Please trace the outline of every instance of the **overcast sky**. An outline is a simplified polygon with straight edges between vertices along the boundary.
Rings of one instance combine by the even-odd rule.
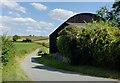
[[[16,35],[14,34],[21,35],[36,35],[47,36],[51,33],[66,20],[70,17],[78,13],[84,13],[82,12],[89,13],[96,13],[96,12],[99,8],[103,6],[107,6],[111,7],[113,3],[114,2],[18,2],[20,3],[16,2],[12,1],[13,2],[4,2],[0,3],[0,13],[2,13],[2,15],[0,15],[0,35],[2,35],[4,31],[5,32],[9,32],[6,34],[11,35]]]

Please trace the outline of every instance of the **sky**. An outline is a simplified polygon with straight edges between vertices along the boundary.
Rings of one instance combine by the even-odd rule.
[[[48,36],[56,29],[65,21],[72,16],[79,13],[97,13],[95,12],[101,8],[99,7],[105,6],[110,7],[108,8],[112,7],[113,2],[19,2],[11,1],[7,2],[9,1],[0,3],[0,35],[7,32],[8,35],[16,35],[14,34],[21,35],[29,35],[44,36]]]

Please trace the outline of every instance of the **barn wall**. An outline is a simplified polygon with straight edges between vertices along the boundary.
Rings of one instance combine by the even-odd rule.
[[[57,51],[56,47],[57,49],[56,44],[56,36],[52,35],[50,37],[50,53],[54,53]]]
[[[88,22],[92,22],[93,20],[98,21],[101,19],[94,14],[86,13],[81,13],[83,14],[78,14],[70,18],[59,27],[49,36],[50,38],[50,53],[54,53],[58,51],[57,48],[57,47],[56,43],[57,45],[56,41],[58,36],[58,33],[68,25],[70,25],[66,23],[68,22],[73,23],[81,23]]]

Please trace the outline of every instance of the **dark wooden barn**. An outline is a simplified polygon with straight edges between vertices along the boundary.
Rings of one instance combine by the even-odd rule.
[[[50,53],[56,53],[57,51],[57,47],[56,42],[58,35],[59,32],[63,29],[70,24],[72,24],[76,26],[82,26],[83,23],[87,22],[88,23],[94,21],[92,20],[97,21],[101,20],[100,19],[99,17],[94,14],[88,13],[83,13],[75,15],[74,16],[70,18],[61,25],[51,34],[50,33],[49,39],[50,37]]]

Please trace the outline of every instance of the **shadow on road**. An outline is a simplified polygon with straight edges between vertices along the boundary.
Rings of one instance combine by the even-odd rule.
[[[80,74],[73,72],[66,71],[58,69],[52,68],[47,66],[41,65],[43,66],[38,65],[33,67],[32,68],[44,70],[55,72],[58,72],[70,74],[76,74],[80,75]]]
[[[39,57],[32,57],[31,60],[32,63],[38,63],[33,67],[31,68],[37,69],[50,71],[55,72],[65,73],[70,74],[75,74],[82,75],[75,72],[72,72],[63,70],[50,67],[42,65],[35,60],[36,59]]]

